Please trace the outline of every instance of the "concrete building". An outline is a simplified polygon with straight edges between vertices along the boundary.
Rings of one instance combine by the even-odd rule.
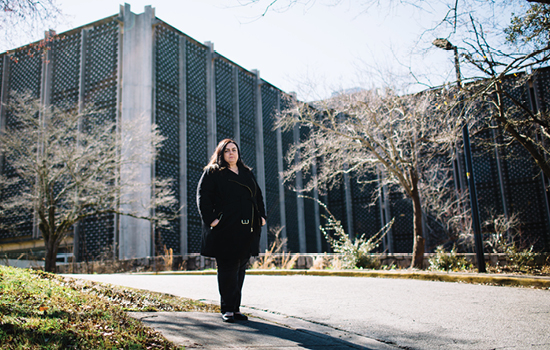
[[[264,194],[268,218],[268,227],[264,228],[261,243],[263,250],[268,246],[268,232],[279,227],[290,251],[303,253],[329,251],[329,246],[318,228],[322,221],[319,205],[314,201],[300,197],[290,187],[300,188],[310,174],[299,175],[293,186],[282,185],[280,174],[286,167],[284,156],[292,143],[306,135],[307,130],[297,127],[289,133],[274,129],[275,115],[285,107],[287,94],[260,78],[259,71],[249,71],[215,51],[212,43],[200,43],[156,17],[152,7],[146,6],[143,13],[135,14],[127,4],[120,7],[120,13],[61,34],[47,33],[45,40],[0,55],[0,101],[7,102],[10,91],[29,91],[46,104],[93,102],[108,112],[104,116],[118,122],[132,120],[138,115],[148,116],[143,128],[155,122],[166,140],[157,160],[141,168],[142,182],[151,183],[155,177],[169,177],[175,179],[174,191],[184,210],[169,230],[153,230],[148,221],[113,215],[90,218],[80,224],[62,245],[63,259],[72,253],[77,261],[94,260],[107,253],[122,259],[158,255],[167,246],[177,255],[199,252],[200,246],[200,220],[195,201],[196,186],[204,166],[218,141],[227,137],[235,138],[240,145],[243,158],[253,169]],[[500,149],[490,154],[474,147],[477,186],[483,213],[494,207],[499,214],[509,208],[536,208],[524,212],[522,219],[537,238],[543,250],[548,250],[550,243],[548,205],[544,182],[526,155],[522,160],[503,158]],[[373,191],[380,191],[374,184],[364,190],[351,176],[345,175],[342,186],[321,197],[316,192],[307,194],[326,203],[350,235],[374,234],[394,216],[397,222],[384,242],[384,250],[395,253],[409,253],[412,249],[412,204],[399,194],[391,194],[384,189],[377,206],[368,206]],[[44,246],[39,232],[33,223],[32,213],[28,213],[28,224],[15,232],[0,231],[0,251],[13,258],[30,251],[39,256]],[[543,102],[548,96],[548,71],[534,85],[533,95]],[[0,126],[9,122],[3,105],[0,109]],[[9,174],[9,168],[0,166],[0,173]],[[149,198],[151,193],[143,193],[142,198]],[[458,174],[457,183],[464,175]],[[43,45],[50,49],[43,51]]]
[[[108,215],[87,220],[79,225],[64,244],[66,253],[73,253],[78,261],[96,258],[109,251],[122,259],[155,255],[166,246],[178,254],[198,252],[200,247],[200,221],[195,202],[196,185],[209,156],[219,140],[230,136],[239,142],[245,162],[253,168],[264,195],[270,223],[262,236],[261,246],[267,247],[267,231],[272,227],[282,227],[285,236],[288,223],[297,222],[297,195],[283,188],[279,175],[283,168],[283,153],[295,135],[272,129],[275,117],[284,103],[284,93],[261,78],[258,71],[248,71],[215,51],[213,43],[202,44],[155,17],[154,9],[148,5],[142,14],[133,13],[128,4],[120,7],[120,13],[61,34],[47,33],[45,40],[1,55],[0,64],[2,90],[0,98],[6,103],[10,91],[29,91],[46,104],[92,102],[108,112],[106,117],[118,122],[135,120],[138,115],[148,115],[145,127],[155,122],[166,140],[158,158],[140,170],[143,183],[152,183],[154,176],[175,178],[175,192],[184,210],[170,230],[158,230],[153,233],[149,222],[122,216]],[[16,232],[1,232],[0,243],[3,251],[15,254],[33,249],[36,253],[43,249],[42,239],[29,214],[29,225]],[[49,46],[46,57],[37,54],[44,44]],[[1,122],[9,123],[3,110]],[[141,198],[149,198],[151,193],[143,193]]]

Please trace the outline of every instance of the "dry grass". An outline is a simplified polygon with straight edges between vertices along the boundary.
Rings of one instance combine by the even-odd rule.
[[[167,249],[166,245],[165,244],[163,248],[164,252],[164,255],[161,256],[163,263],[163,268],[165,271],[169,271],[172,270],[173,262],[173,249],[171,248]]]
[[[329,256],[323,255],[318,255],[314,260],[312,265],[311,270],[321,270],[329,268],[331,265],[331,260],[332,260]]]
[[[64,277],[39,271],[0,266],[0,343],[3,349],[179,349],[158,333],[144,326],[127,315],[126,311],[195,311],[218,312],[218,308],[190,300],[162,294],[142,291]]]
[[[286,269],[292,269],[295,265],[299,257],[299,254],[292,254],[285,251],[285,249],[287,238],[282,239],[280,236],[282,231],[282,227],[275,227],[270,230],[270,234],[275,237],[269,249],[254,262],[252,266],[253,269],[273,269],[277,268]]]

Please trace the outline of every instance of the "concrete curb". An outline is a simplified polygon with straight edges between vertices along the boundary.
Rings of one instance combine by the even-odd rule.
[[[247,271],[247,275],[266,275],[279,276],[298,275],[321,276],[360,277],[414,279],[430,281],[452,282],[456,282],[476,284],[483,284],[503,286],[528,287],[550,289],[550,277],[543,276],[496,274],[468,273],[446,272],[439,272],[415,270],[394,270],[390,271],[376,270],[274,270],[256,270],[252,269]],[[136,274],[156,275],[216,275],[216,270],[204,270],[202,271],[170,271],[139,273]]]

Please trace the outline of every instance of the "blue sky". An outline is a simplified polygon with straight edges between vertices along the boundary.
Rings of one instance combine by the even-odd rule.
[[[267,0],[255,6],[241,6],[238,0],[128,0],[134,13],[142,13],[145,5],[150,5],[155,8],[156,16],[200,42],[212,41],[217,52],[247,69],[258,69],[262,78],[286,92],[296,91],[301,100],[311,100],[327,97],[334,91],[358,87],[369,87],[382,84],[382,80],[394,82],[409,74],[409,66],[421,82],[436,85],[454,78],[451,53],[431,48],[430,43],[436,33],[425,33],[422,41],[418,41],[419,35],[439,18],[439,9],[431,8],[420,11],[403,5],[393,9],[373,7],[366,13],[362,13],[361,0],[341,0],[338,6],[329,6],[336,0],[319,0],[309,5],[297,5],[283,12],[271,11],[262,17]],[[103,18],[118,13],[120,4],[111,0],[57,0],[66,17],[55,29],[59,33]],[[422,84],[413,89],[421,89]],[[409,75],[405,80],[411,80]]]

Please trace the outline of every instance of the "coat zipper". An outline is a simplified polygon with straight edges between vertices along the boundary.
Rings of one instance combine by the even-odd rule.
[[[229,181],[234,182],[246,188],[250,191],[252,199],[254,196],[254,195],[251,189],[247,186],[237,181],[233,180],[229,180]],[[254,214],[254,204],[252,207],[251,225],[251,232],[253,232]]]

